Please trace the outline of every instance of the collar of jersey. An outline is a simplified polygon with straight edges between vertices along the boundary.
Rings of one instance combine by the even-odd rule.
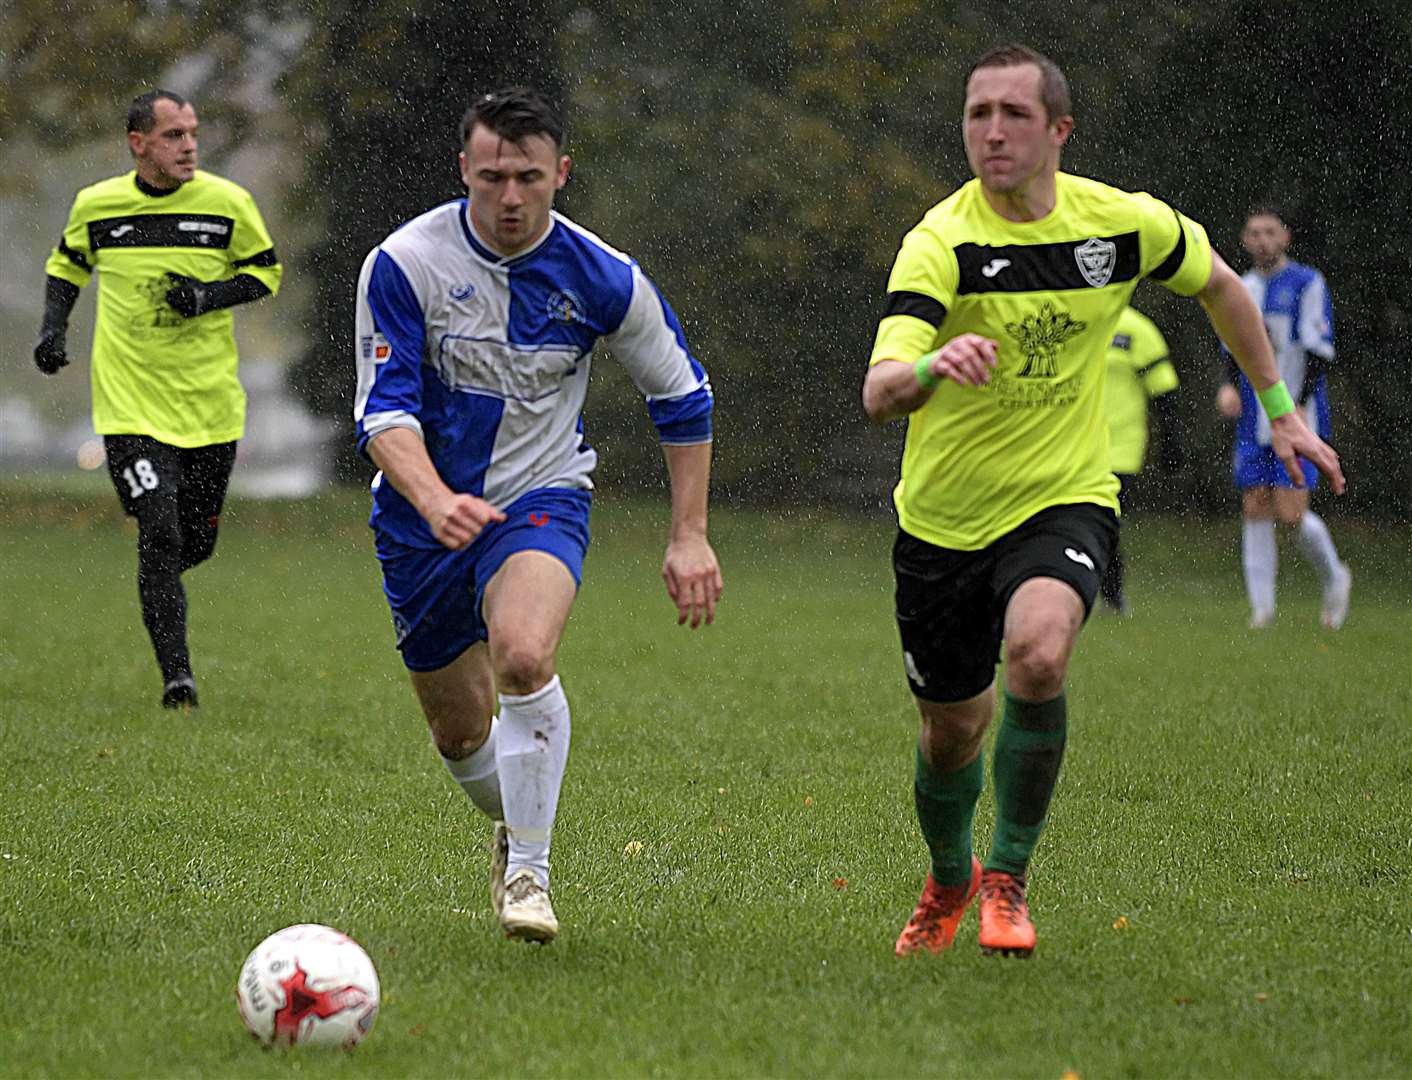
[[[1069,177],[1061,170],[1056,173],[1056,197],[1054,207],[1045,215],[1038,219],[1023,221],[1015,221],[1005,217],[990,205],[980,181],[976,178],[976,193],[985,214],[995,222],[1007,228],[1023,232],[1042,229],[1051,225],[1059,219],[1065,203],[1065,188]]]
[[[539,240],[529,248],[512,256],[503,256],[489,248],[477,238],[471,225],[469,213],[470,199],[463,199],[459,219],[465,239],[476,257],[496,267],[506,268],[514,266],[532,257],[554,232],[557,224],[557,215],[551,212],[549,226]]]
[[[177,194],[188,181],[171,189],[159,189],[143,180],[135,170],[131,173],[136,189],[143,195],[152,198],[166,198]]]

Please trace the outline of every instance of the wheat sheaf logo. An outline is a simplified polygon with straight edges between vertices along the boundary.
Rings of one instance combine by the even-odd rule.
[[[1038,312],[1027,315],[1022,321],[1006,323],[1005,329],[1018,343],[1026,361],[1018,376],[1022,378],[1052,378],[1058,376],[1058,356],[1066,343],[1086,329],[1087,323],[1073,319],[1069,313],[1058,309],[1051,302],[1045,302]]]

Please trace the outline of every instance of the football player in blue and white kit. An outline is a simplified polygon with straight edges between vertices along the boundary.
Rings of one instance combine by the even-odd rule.
[[[1233,479],[1242,493],[1243,527],[1242,559],[1253,628],[1267,627],[1274,619],[1278,559],[1275,522],[1294,530],[1299,548],[1314,566],[1323,587],[1321,621],[1326,628],[1339,629],[1347,617],[1352,577],[1348,567],[1340,560],[1325,521],[1309,508],[1309,491],[1317,481],[1317,470],[1304,461],[1302,478],[1293,479],[1270,448],[1270,424],[1252,389],[1227,353],[1227,378],[1218,391],[1217,408],[1225,416],[1236,420]],[[1286,257],[1292,236],[1281,211],[1262,205],[1248,214],[1241,241],[1255,266],[1241,278],[1262,313],[1283,378],[1310,427],[1324,440],[1329,438],[1330,420],[1325,372],[1334,355],[1331,299],[1324,277],[1316,269]]]
[[[721,572],[706,533],[713,401],[706,373],[690,352],[675,314],[635,262],[552,209],[555,195],[569,177],[561,120],[553,106],[534,90],[513,88],[479,97],[462,119],[460,169],[470,197],[447,203],[408,222],[369,253],[359,278],[356,315],[358,384],[354,413],[360,447],[381,470],[374,481],[371,524],[402,657],[444,763],[475,806],[495,822],[491,900],[508,937],[547,942],[559,931],[549,897],[550,841],[569,744],[571,712],[555,668],[556,651],[577,589],[586,548],[595,452],[584,440],[581,415],[595,343],[608,345],[642,392],[665,452],[671,483],[671,529],[662,572],[680,624],[711,623],[722,588]]]

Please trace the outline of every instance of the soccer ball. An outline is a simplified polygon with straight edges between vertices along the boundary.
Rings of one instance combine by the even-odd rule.
[[[325,925],[301,924],[285,928],[267,937],[248,955],[237,982],[237,1001],[243,1022],[251,1034],[264,1044],[342,1046],[351,1048],[363,1039],[372,1027],[379,1009],[380,991],[376,970],[366,952],[353,939]]]

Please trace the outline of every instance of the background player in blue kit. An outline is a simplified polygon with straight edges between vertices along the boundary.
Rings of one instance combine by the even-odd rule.
[[[579,584],[585,554],[595,452],[584,440],[581,418],[592,352],[599,339],[609,346],[646,398],[671,475],[671,530],[662,572],[681,624],[711,623],[723,580],[706,532],[713,400],[706,373],[689,351],[675,315],[635,262],[552,209],[555,194],[569,178],[562,123],[553,105],[532,89],[512,88],[480,97],[462,118],[460,168],[470,197],[444,204],[406,223],[368,255],[359,278],[356,313],[358,384],[355,409],[359,446],[381,470],[374,481],[371,523],[400,650],[439,752],[473,804],[495,822],[491,901],[508,937],[549,941],[559,930],[548,892],[550,838],[569,746],[570,710],[554,666],[557,647]]]
[[[1297,487],[1271,448],[1269,422],[1250,385],[1227,353],[1226,380],[1218,390],[1218,408],[1225,417],[1236,419],[1233,479],[1242,493],[1243,530],[1242,559],[1253,629],[1266,627],[1274,620],[1278,555],[1275,522],[1294,530],[1299,547],[1315,568],[1323,589],[1321,620],[1325,628],[1340,629],[1348,613],[1352,575],[1340,560],[1326,524],[1309,507],[1309,492],[1317,481],[1317,470],[1304,461],[1302,483]],[[1292,236],[1282,212],[1264,205],[1250,212],[1240,238],[1255,266],[1241,278],[1262,313],[1283,378],[1311,428],[1328,440],[1330,416],[1325,372],[1334,355],[1332,305],[1325,278],[1315,269],[1286,257]]]

